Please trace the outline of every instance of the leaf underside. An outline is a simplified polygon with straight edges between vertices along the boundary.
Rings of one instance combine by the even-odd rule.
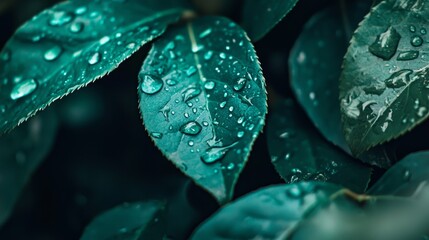
[[[359,154],[372,147],[397,137],[414,127],[428,117],[429,91],[429,69],[427,63],[428,53],[426,49],[429,4],[425,1],[416,0],[402,1],[386,0],[375,7],[360,25],[354,35],[344,60],[342,73],[340,81],[340,101],[344,134],[353,154]]]
[[[140,1],[136,0],[120,1],[88,1],[79,0],[59,4],[41,13],[23,25],[10,39],[0,54],[0,133],[7,131],[24,121],[56,100],[72,92],[109,73],[144,44],[163,33],[168,24],[178,20],[183,10],[179,8],[163,9],[157,6],[156,1]]]
[[[141,112],[145,127],[160,150],[178,167],[198,184],[210,192],[221,204],[232,198],[234,186],[242,169],[246,162],[253,143],[263,126],[265,115],[267,110],[265,84],[260,66],[252,45],[242,29],[234,23],[225,18],[217,17],[204,17],[183,25],[172,28],[161,38],[155,42],[143,66],[139,76],[140,81],[139,90]]]
[[[277,171],[287,183],[292,183],[300,181],[321,181],[333,183],[346,187],[358,192],[365,192],[370,178],[371,172],[370,168],[362,164],[326,141],[311,125],[309,121],[291,100],[286,100],[275,108],[268,122],[267,131],[267,142],[272,161]]]
[[[357,2],[350,4],[344,3],[324,10],[314,16],[308,21],[292,49],[289,59],[289,63],[292,89],[298,101],[303,107],[309,117],[324,137],[345,151],[350,154],[351,152],[341,128],[341,115],[339,105],[339,89],[336,87],[339,83],[339,79],[343,57],[346,52],[352,31],[356,28],[358,23],[369,10],[369,3]],[[366,163],[385,168],[391,166],[391,161],[387,152],[391,150],[382,146],[373,149],[360,155],[359,159]]]
[[[278,23],[291,11],[298,1],[299,0],[245,0],[243,9],[242,14],[242,24],[252,41],[256,41],[261,39],[264,36]]]

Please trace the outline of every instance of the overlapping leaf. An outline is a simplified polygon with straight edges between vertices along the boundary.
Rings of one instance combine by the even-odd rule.
[[[166,8],[164,4],[158,1],[140,1],[136,0],[120,1],[103,0],[99,1],[89,1],[77,0],[59,4],[41,13],[22,26],[13,36],[6,45],[0,54],[0,133],[11,129],[54,101],[82,87],[113,70],[123,61],[147,42],[163,33],[168,24],[178,20],[183,10],[175,7],[180,1],[171,8]]]
[[[232,197],[234,186],[242,169],[246,162],[254,140],[262,128],[267,110],[265,84],[257,57],[251,44],[243,30],[228,19],[217,17],[204,17],[171,29],[155,43],[141,70],[139,91],[141,112],[145,126],[158,147],[170,160],[197,183],[216,197],[219,202],[224,203]]]
[[[399,1],[391,0],[386,0],[376,6],[360,25],[355,33],[344,60],[343,69],[340,85],[340,103],[341,107],[344,133],[353,153],[359,154],[374,146],[397,137],[414,127],[428,117],[429,70],[427,62],[428,55],[427,46],[427,33],[429,6],[426,1],[416,0]]]
[[[348,153],[351,153],[350,149],[345,140],[344,135],[341,129],[341,116],[339,106],[339,91],[337,87],[341,70],[341,64],[349,42],[352,32],[356,27],[358,23],[369,10],[369,3],[359,2],[352,4],[343,1],[343,4],[324,10],[317,14],[308,21],[296,42],[290,54],[289,61],[292,88],[298,101],[303,107],[309,117],[325,138],[341,148]],[[384,147],[379,147],[362,154],[359,158],[364,162],[386,168],[392,164],[388,154],[389,150]]]
[[[252,40],[256,41],[260,39],[265,35],[279,22],[291,11],[298,1],[299,0],[245,0],[242,15],[242,23],[244,28],[247,32]]]

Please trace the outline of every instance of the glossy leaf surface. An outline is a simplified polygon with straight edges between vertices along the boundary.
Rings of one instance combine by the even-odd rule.
[[[372,147],[395,138],[408,131],[427,118],[428,114],[429,72],[427,63],[428,53],[426,48],[429,5],[424,1],[416,0],[402,1],[386,0],[376,6],[360,25],[354,35],[344,60],[340,84],[340,101],[344,133],[353,153],[359,154]]]
[[[165,203],[156,201],[145,201],[147,202],[127,203],[109,210],[96,217],[86,228],[80,239],[83,240],[108,240],[112,239],[125,240],[152,239],[163,239],[165,227],[164,220]]]
[[[11,132],[0,137],[0,225],[4,223],[11,213],[15,204],[19,197],[22,190],[31,177],[34,172],[49,153],[54,142],[58,125],[58,120],[55,114],[51,111],[47,111],[34,118]]]
[[[166,156],[187,175],[217,198],[219,202],[224,203],[232,197],[234,186],[242,169],[246,162],[253,143],[264,123],[265,115],[267,111],[265,85],[260,66],[252,45],[241,28],[227,19],[218,17],[203,17],[185,25],[170,29],[163,37],[156,41],[140,72],[139,79],[140,108],[145,126],[155,143]]]
[[[242,15],[242,25],[249,35],[250,38],[254,41],[261,39],[265,35],[279,22],[291,11],[298,1],[299,0],[245,0]]]
[[[358,192],[365,192],[371,175],[371,169],[324,140],[304,115],[291,100],[285,100],[274,109],[267,126],[268,136],[267,142],[272,161],[277,171],[286,182],[291,183],[302,181],[324,181],[338,184]]]
[[[341,117],[339,105],[339,91],[337,87],[332,87],[338,85],[343,57],[347,50],[352,31],[356,28],[358,23],[369,10],[369,3],[357,2],[353,4],[349,4],[345,1],[337,6],[326,9],[317,14],[308,21],[292,49],[289,61],[292,88],[298,101],[303,107],[309,117],[325,138],[341,148],[348,153],[351,153],[350,149],[345,140],[344,135],[341,129]],[[359,158],[364,162],[386,168],[391,165],[391,161],[385,147],[379,147],[362,154]]]
[[[173,8],[163,9],[161,4],[154,1],[140,1],[136,0],[120,1],[103,0],[99,1],[86,1],[80,0],[62,3],[42,12],[26,23],[13,35],[0,54],[0,133],[11,129],[54,101],[86,85],[116,68],[123,61],[149,41],[163,33],[167,24],[177,21],[183,11],[179,8]]]

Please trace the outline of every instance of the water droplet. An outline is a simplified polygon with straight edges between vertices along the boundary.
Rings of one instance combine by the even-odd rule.
[[[231,112],[233,112],[234,108],[233,106],[230,106],[228,110]]]
[[[180,132],[187,135],[196,135],[200,133],[202,129],[202,127],[198,122],[192,121],[185,124],[180,127]]]
[[[129,49],[131,49],[131,50],[135,48],[136,44],[137,43],[131,42],[129,43],[128,43],[126,47]]]
[[[406,61],[413,60],[417,58],[418,58],[419,54],[419,51],[410,50],[412,51],[399,52],[397,59],[399,61]]]
[[[194,142],[192,140],[188,142],[189,147],[190,146],[194,146]]]
[[[73,15],[67,12],[62,11],[60,12],[55,12],[52,17],[49,21],[49,25],[54,26],[61,26],[66,24],[72,21],[73,19]]]
[[[91,65],[97,64],[100,60],[101,54],[97,52],[96,52],[91,55],[90,56],[88,59],[88,63]]]
[[[163,134],[158,132],[152,132],[151,135],[153,138],[160,139],[163,137]]]
[[[226,54],[222,52],[222,53],[219,54],[219,57],[222,59],[226,59]]]
[[[410,81],[410,75],[413,71],[409,69],[402,69],[404,70],[400,70],[394,73],[387,79],[385,81],[386,86],[390,88],[398,88],[407,85]]]
[[[226,170],[233,170],[235,166],[235,164],[233,163],[229,163],[226,168],[228,169]]]
[[[411,173],[408,169],[405,169],[403,173],[403,180],[406,181],[410,181],[411,179],[412,174]]]
[[[384,82],[380,82],[376,81],[371,86],[365,87],[363,89],[366,94],[380,95],[385,91],[386,87],[385,83]]]
[[[237,136],[238,138],[242,138],[244,135],[244,131],[239,131],[238,133],[237,131]]]
[[[192,87],[188,88],[182,95],[183,97],[183,101],[186,102],[196,97],[201,93],[201,89],[197,87]]]
[[[222,102],[219,104],[220,108],[224,108],[226,105],[226,101],[225,101],[223,102]]]
[[[423,39],[419,36],[416,36],[412,37],[412,38],[410,42],[412,46],[417,47],[421,46],[423,43]]]
[[[206,121],[201,122],[203,123],[203,126],[208,126],[210,124]]]
[[[13,100],[16,100],[21,98],[27,96],[35,91],[37,87],[37,82],[33,79],[28,79],[21,82],[14,86],[10,94],[10,98]]]
[[[209,28],[207,29],[202,32],[201,32],[199,36],[201,39],[206,37],[213,31],[211,30],[213,29]]]
[[[417,116],[422,117],[426,114],[427,110],[427,108],[423,106],[419,108],[417,114]]]
[[[220,160],[224,157],[231,147],[235,146],[237,143],[237,142],[225,147],[211,147],[208,149],[206,151],[201,157],[201,159],[204,163],[209,164],[214,163]]]
[[[214,89],[215,85],[215,82],[211,81],[209,81],[204,84],[205,89],[210,90]]]
[[[58,46],[55,46],[45,52],[44,57],[45,60],[48,61],[53,61],[58,58],[61,54],[62,52],[62,48]]]
[[[168,79],[167,81],[166,79],[166,84],[170,86],[175,86],[178,82],[177,81],[172,79]]]
[[[300,198],[302,193],[300,189],[296,186],[292,185],[286,190],[286,195],[290,198],[297,199],[295,198]]]
[[[84,23],[80,22],[75,22],[71,24],[69,30],[73,33],[79,33],[83,31],[84,27]]]
[[[196,73],[197,71],[197,70],[194,66],[190,66],[186,71],[186,75],[189,77]]]
[[[369,46],[369,51],[376,56],[381,58],[385,60],[388,60],[393,57],[393,56],[396,52],[401,37],[394,27],[389,27],[386,31],[377,36],[377,38],[374,43]]]
[[[175,42],[174,41],[170,41],[165,47],[165,50],[173,50],[175,47]]]
[[[427,33],[427,30],[424,28],[421,28],[420,32],[423,36],[424,35]]]
[[[247,79],[245,78],[239,78],[233,86],[233,89],[238,92],[239,91],[243,90],[247,82]]]
[[[204,59],[206,60],[210,60],[211,59],[213,55],[213,51],[207,51],[204,55]]]
[[[414,25],[410,25],[409,29],[410,31],[410,32],[414,33],[416,31],[416,27]]]
[[[1,53],[0,58],[1,60],[5,62],[9,61],[11,57],[11,51],[8,49],[6,49]]]
[[[162,89],[163,85],[163,81],[160,79],[154,76],[148,75],[142,75],[144,76],[139,76],[141,83],[140,87],[142,92],[143,92],[150,95],[154,94],[158,92]]]
[[[237,120],[238,125],[239,124],[242,124],[244,121],[244,117],[239,117]]]
[[[75,11],[75,14],[78,15],[84,14],[87,10],[87,7],[83,6],[82,7],[78,7]]]
[[[110,41],[110,37],[106,36],[102,37],[99,41],[100,45],[103,45],[109,42]]]

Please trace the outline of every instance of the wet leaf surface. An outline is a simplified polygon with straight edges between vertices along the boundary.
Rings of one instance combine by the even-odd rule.
[[[279,22],[291,11],[298,1],[299,0],[245,0],[242,15],[242,24],[244,28],[247,32],[250,38],[254,41],[261,39],[265,35]]]
[[[9,133],[4,135],[0,139],[0,225],[4,223],[12,212],[14,206],[27,182],[28,182],[34,172],[46,157],[50,151],[54,142],[58,125],[58,120],[56,115],[51,111],[46,111]]]
[[[234,187],[240,173],[246,162],[253,143],[262,128],[267,110],[265,84],[257,57],[250,42],[241,28],[227,19],[218,17],[204,17],[169,30],[162,38],[156,41],[140,72],[139,79],[140,108],[145,126],[155,143],[166,156],[187,175],[217,198],[219,202],[224,203],[232,197]]]
[[[268,122],[267,131],[268,131],[267,140],[268,147],[271,155],[271,160],[277,171],[287,183],[291,183],[303,181],[319,181],[335,183],[351,189],[357,192],[365,192],[371,175],[371,168],[367,167],[329,143],[320,135],[303,114],[292,100],[285,100],[275,108]]]
[[[140,48],[144,44],[163,33],[168,24],[177,21],[183,10],[179,8],[168,8],[164,9],[154,1],[147,1],[143,2],[135,0],[123,1],[86,1],[78,0],[59,4],[39,14],[19,28],[0,53],[0,133],[11,129],[54,101],[86,85],[116,68],[123,61]]]
[[[352,4],[344,3],[322,11],[314,16],[308,21],[296,42],[291,52],[289,59],[289,64],[291,75],[291,85],[298,102],[302,105],[308,116],[324,137],[348,153],[352,153],[345,139],[344,134],[341,129],[341,117],[339,105],[339,91],[336,87],[339,83],[339,78],[341,71],[341,66],[345,52],[346,53],[351,34],[359,22],[370,9],[370,3],[357,2]],[[364,162],[386,168],[392,164],[389,156],[393,155],[390,150],[383,146],[374,149],[362,154],[359,158]]]
[[[163,239],[165,227],[164,219],[165,221],[165,203],[157,201],[145,201],[147,202],[127,203],[109,210],[99,215],[88,225],[80,239],[83,240],[108,240],[112,239],[125,240],[152,239]]]
[[[428,114],[429,72],[427,65],[428,53],[426,49],[427,29],[428,21],[426,17],[429,10],[429,5],[424,1],[417,0],[403,1],[397,1],[387,0],[376,6],[360,25],[352,40],[344,61],[340,84],[340,102],[344,132],[353,154],[359,154],[372,147],[395,138],[408,131],[427,118]]]

